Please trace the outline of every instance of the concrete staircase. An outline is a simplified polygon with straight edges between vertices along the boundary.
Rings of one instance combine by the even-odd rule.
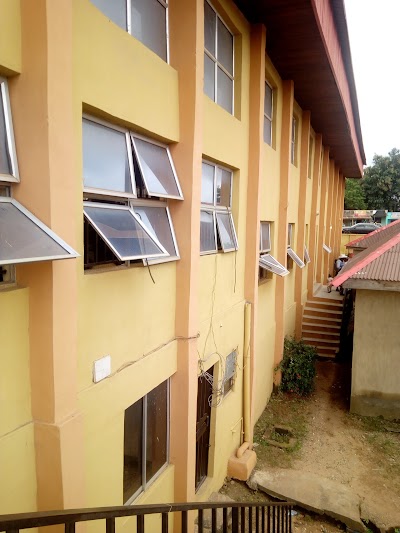
[[[324,296],[319,296],[315,295],[306,302],[303,312],[302,331],[302,337],[305,343],[316,347],[318,352],[319,356],[326,358],[334,358],[339,349],[340,339],[340,332],[342,317],[342,308],[343,306],[342,299],[337,292],[328,294],[327,291]]]

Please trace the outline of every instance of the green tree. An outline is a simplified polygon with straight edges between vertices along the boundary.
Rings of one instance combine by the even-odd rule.
[[[366,209],[366,205],[364,192],[361,184],[359,179],[346,179],[345,185],[345,189],[344,208],[354,210],[362,209]]]
[[[362,185],[368,209],[387,209],[390,211],[400,211],[400,150],[393,148],[387,156],[374,155],[373,164],[365,169]]]

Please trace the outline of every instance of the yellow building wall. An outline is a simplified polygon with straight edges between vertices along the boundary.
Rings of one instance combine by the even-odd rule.
[[[20,2],[15,0],[0,0],[0,75],[11,75],[21,72],[21,15]]]
[[[8,482],[0,482],[0,514],[36,511],[36,471],[30,394],[31,390],[29,364],[29,289],[14,289],[0,290],[0,328],[2,363],[2,371],[0,375],[0,465],[1,479]]]
[[[398,418],[400,403],[400,387],[399,383],[400,367],[399,346],[397,332],[400,326],[400,319],[398,310],[400,305],[400,292],[394,292],[357,289],[356,296],[354,330],[354,338],[352,370],[351,411],[364,415],[382,415],[391,418]]]

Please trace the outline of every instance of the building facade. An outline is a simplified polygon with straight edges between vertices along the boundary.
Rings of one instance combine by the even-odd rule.
[[[229,458],[246,439],[251,445],[252,429],[270,397],[285,335],[300,335],[303,305],[318,283],[325,282],[333,255],[339,255],[345,176],[359,177],[364,159],[342,2],[289,1],[286,10],[278,9],[275,0],[258,10],[249,2],[189,0],[114,1],[98,0],[0,0],[0,77],[1,84],[0,131],[0,323],[3,371],[0,380],[0,470],[7,483],[0,483],[0,513],[140,503],[204,500],[224,483]]]

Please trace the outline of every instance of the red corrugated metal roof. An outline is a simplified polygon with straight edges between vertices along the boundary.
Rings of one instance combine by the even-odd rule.
[[[384,226],[368,234],[362,236],[350,242],[346,246],[346,248],[361,249],[365,249],[379,241],[380,242],[383,235],[385,235],[386,240],[388,233],[392,236],[399,232],[400,232],[400,219],[386,226]]]
[[[334,279],[332,285],[337,287],[349,279],[364,279],[380,281],[400,281],[400,231],[393,236],[388,232],[382,232],[379,241],[375,239],[374,243],[351,259]]]

